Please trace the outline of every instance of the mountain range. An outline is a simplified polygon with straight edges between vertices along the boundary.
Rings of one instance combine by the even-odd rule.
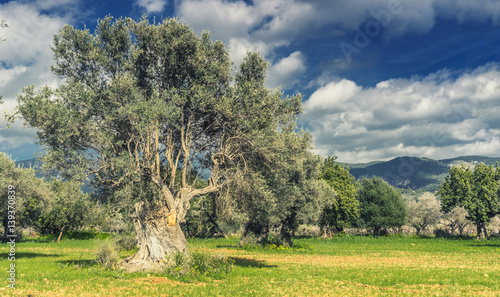
[[[486,165],[495,164],[500,161],[500,157],[468,156],[439,160],[435,160],[427,158],[405,156],[396,158],[388,161],[376,161],[368,163],[358,164],[346,164],[350,169],[350,173],[357,179],[375,176],[381,177],[393,186],[399,188],[416,190],[421,189],[427,191],[435,191],[449,171],[452,166],[473,166],[480,163],[485,163]],[[45,173],[41,171],[42,163],[36,159],[29,159],[31,160],[16,161],[16,165],[23,168],[32,168],[36,170],[37,177],[46,177],[44,178],[58,177],[57,172]],[[91,191],[88,187],[85,187],[85,192]]]
[[[477,164],[482,163],[495,166],[496,162],[500,162],[500,157],[468,156],[463,156],[455,158],[439,160],[435,160],[427,158],[413,157],[400,157],[387,161],[378,161],[361,164],[346,164],[350,169],[350,173],[358,179],[375,176],[381,177],[394,187],[401,188],[409,188],[413,190],[422,189],[428,191],[435,191],[439,186],[447,174],[452,166],[473,166]]]

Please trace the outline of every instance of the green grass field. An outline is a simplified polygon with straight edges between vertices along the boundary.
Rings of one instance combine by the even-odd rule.
[[[191,249],[227,254],[234,259],[234,269],[226,278],[179,281],[167,278],[159,273],[138,273],[130,274],[120,271],[107,271],[97,266],[94,260],[97,240],[64,240],[60,243],[43,243],[25,242],[16,244],[16,290],[8,288],[7,273],[10,263],[7,258],[8,249],[5,243],[1,248],[0,269],[3,273],[0,296],[304,296],[413,296],[417,295],[448,296],[466,296],[471,295],[500,296],[500,240],[481,241],[413,238],[409,237],[389,237],[375,238],[356,236],[348,236],[331,239],[295,239],[296,243],[313,248],[309,250],[273,250],[267,249],[247,250],[236,248],[238,239],[194,239],[189,241]]]

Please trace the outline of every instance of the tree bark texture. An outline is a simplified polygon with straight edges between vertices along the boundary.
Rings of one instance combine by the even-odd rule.
[[[154,267],[154,264],[162,264],[165,256],[177,252],[187,252],[187,242],[179,224],[179,220],[176,209],[169,211],[166,206],[159,209],[151,209],[143,202],[135,204],[134,224],[137,235],[139,250],[136,254],[124,260],[121,264],[126,270],[130,272],[148,269]]]

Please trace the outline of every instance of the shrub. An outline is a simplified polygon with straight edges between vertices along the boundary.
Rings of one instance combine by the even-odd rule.
[[[245,246],[258,245],[259,243],[259,241],[256,235],[252,233],[250,233],[246,235],[241,237],[238,245],[241,247]]]
[[[451,237],[451,234],[446,230],[440,228],[436,228],[433,232],[436,238],[446,238]]]
[[[318,237],[320,234],[320,227],[319,227],[312,225],[300,225],[297,234],[297,236],[302,237]]]
[[[114,268],[117,262],[118,256],[115,244],[107,240],[100,244],[96,252],[96,256],[95,261],[101,266],[105,269],[110,269]]]
[[[284,240],[282,236],[273,236],[271,235],[266,242],[262,244],[269,245],[282,246],[289,247],[293,245],[291,238],[287,241],[288,240]]]
[[[312,250],[312,246],[305,244],[295,243],[291,246],[280,244],[269,243],[263,245],[257,244],[259,245],[254,245],[248,244],[240,246],[242,249],[250,251],[261,250],[270,250],[283,251],[288,250],[301,251]]]
[[[172,255],[167,259],[165,271],[167,275],[171,276],[177,279],[186,277],[189,278],[201,278],[208,277],[219,278],[231,272],[233,268],[234,261],[224,255],[198,252],[193,252],[190,254],[180,252]]]
[[[114,238],[114,242],[119,250],[132,250],[137,247],[137,240],[135,236],[131,235],[119,235]]]

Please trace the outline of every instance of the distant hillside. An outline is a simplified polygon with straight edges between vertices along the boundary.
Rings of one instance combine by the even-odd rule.
[[[459,157],[451,159],[445,159],[440,161],[442,162],[449,165],[450,166],[458,166],[462,165],[467,166],[473,166],[479,163],[483,163],[487,165],[493,164],[491,165],[495,166],[496,162],[500,162],[500,158],[496,158],[480,156],[462,156],[464,157]]]
[[[357,164],[349,165],[351,174],[357,178],[377,176],[381,177],[393,186],[400,188],[423,189],[429,191],[435,191],[441,182],[448,173],[450,167],[463,165],[466,166],[473,166],[479,163],[492,164],[494,165],[497,161],[500,162],[500,157],[495,158],[480,156],[465,156],[450,159],[436,160],[426,158],[412,157],[399,157],[389,161],[381,162],[372,162],[365,164]]]

